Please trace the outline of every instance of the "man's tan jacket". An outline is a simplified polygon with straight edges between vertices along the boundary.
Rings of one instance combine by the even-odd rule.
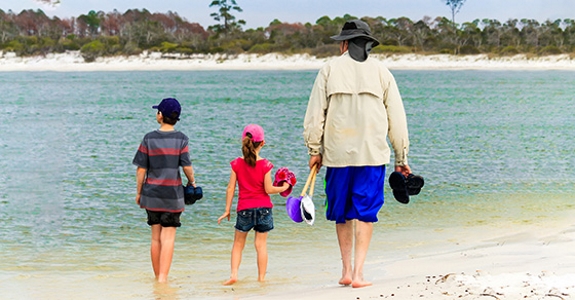
[[[322,164],[328,167],[367,166],[376,166],[390,163],[390,150],[387,140],[387,136],[395,152],[395,165],[406,165],[409,148],[409,142],[406,115],[400,94],[394,78],[388,69],[377,59],[370,57],[364,62],[354,61],[347,52],[325,64],[318,73],[310,96],[304,122],[304,139],[310,155],[323,154]]]

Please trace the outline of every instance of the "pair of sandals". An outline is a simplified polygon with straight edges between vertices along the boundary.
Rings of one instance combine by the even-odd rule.
[[[393,192],[394,198],[399,202],[403,204],[408,204],[410,200],[409,196],[417,195],[420,193],[421,189],[424,185],[424,178],[418,175],[410,174],[406,177],[400,172],[392,172],[389,177],[389,183],[391,188]]]
[[[203,196],[203,191],[201,187],[199,186],[194,187],[190,185],[188,186],[183,186],[184,190],[184,201],[185,205],[192,205],[198,200],[200,200]]]

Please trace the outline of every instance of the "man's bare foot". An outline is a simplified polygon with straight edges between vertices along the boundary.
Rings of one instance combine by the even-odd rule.
[[[236,281],[237,283],[237,278],[231,278],[229,279],[222,284],[224,285],[233,285]]]
[[[369,286],[373,285],[372,284],[372,283],[367,281],[361,280],[356,280],[351,283],[352,288],[361,288]]]
[[[352,285],[352,278],[353,280],[351,269],[348,269],[344,266],[342,269],[342,276],[338,283],[339,284],[345,286],[349,286],[351,283]]]
[[[339,281],[338,283],[341,285],[347,286],[351,284],[352,284],[352,280],[351,277],[345,276],[343,276]]]

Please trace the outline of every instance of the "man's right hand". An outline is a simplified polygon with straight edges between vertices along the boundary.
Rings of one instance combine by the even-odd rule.
[[[312,169],[315,164],[316,166],[316,172],[320,172],[319,171],[322,165],[322,158],[321,154],[319,155],[314,155],[310,156],[309,163],[309,168]]]

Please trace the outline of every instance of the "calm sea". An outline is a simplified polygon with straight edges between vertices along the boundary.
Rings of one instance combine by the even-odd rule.
[[[240,134],[244,124],[259,123],[265,128],[267,145],[261,153],[278,167],[286,166],[295,171],[300,181],[293,191],[299,195],[307,174],[307,153],[302,140],[302,120],[316,71],[192,71],[188,72],[20,72],[0,73],[0,247],[0,299],[238,299],[286,289],[308,289],[333,285],[340,273],[339,256],[333,225],[322,218],[324,195],[318,178],[314,199],[318,220],[314,226],[293,223],[285,213],[285,198],[273,195],[275,228],[269,235],[268,283],[261,285],[256,280],[255,252],[251,243],[246,244],[238,285],[226,288],[219,284],[229,276],[229,256],[233,238],[233,222],[216,223],[224,208],[229,161],[240,155]],[[573,111],[575,88],[575,71],[393,71],[405,102],[411,139],[410,164],[414,172],[426,178],[424,190],[407,205],[397,203],[386,185],[386,202],[376,227],[366,269],[366,278],[385,278],[385,264],[408,253],[443,243],[441,236],[416,234],[421,231],[486,224],[503,227],[515,224],[541,224],[575,210],[573,204],[575,188],[575,117]],[[155,285],[149,259],[149,232],[144,212],[135,203],[135,167],[130,163],[145,132],[157,129],[153,106],[166,97],[176,97],[183,104],[183,116],[176,128],[189,135],[191,154],[198,181],[206,197],[187,209],[178,233],[169,286]]]

